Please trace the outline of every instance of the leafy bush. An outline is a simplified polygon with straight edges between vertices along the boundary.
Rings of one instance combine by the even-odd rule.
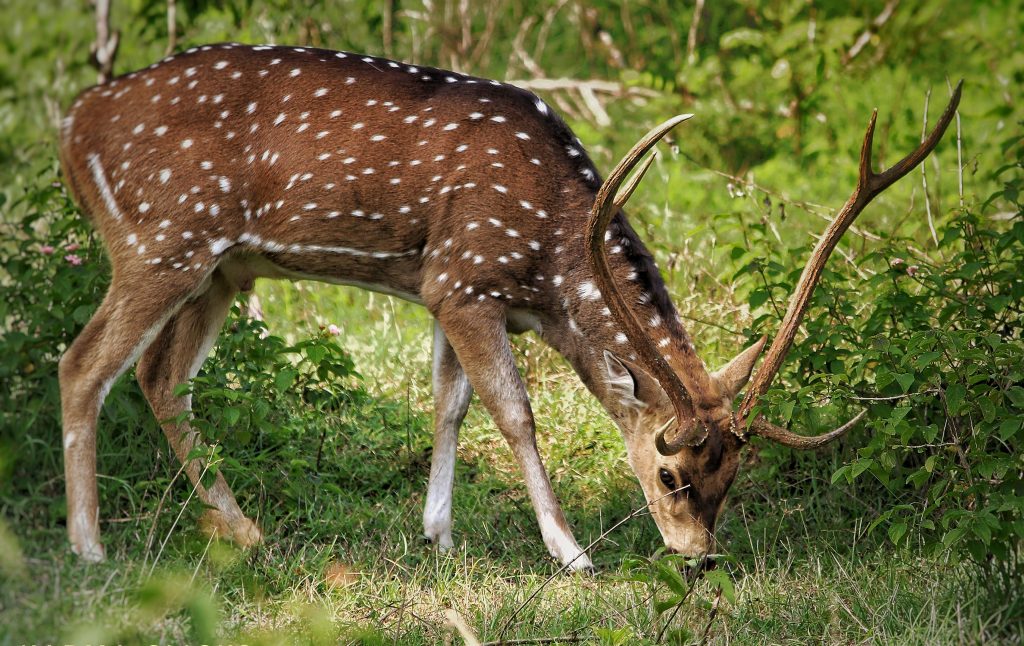
[[[788,370],[788,384],[769,393],[775,417],[817,430],[858,406],[869,406],[868,436],[856,435],[848,442],[860,446],[854,459],[834,472],[832,481],[858,482],[870,490],[867,478],[882,486],[879,512],[868,527],[884,526],[894,544],[920,543],[930,548],[965,553],[982,563],[991,555],[1006,561],[1024,538],[1024,277],[1020,272],[1024,256],[1024,214],[1021,194],[1024,151],[1015,137],[1003,147],[1018,157],[997,172],[1005,187],[982,204],[960,207],[937,229],[938,245],[927,252],[917,248],[916,241],[886,236],[879,249],[860,258],[858,265],[834,261],[814,298],[814,308],[805,321],[807,336],[796,346]],[[800,271],[772,258],[752,261],[740,270],[764,278],[749,294],[750,307],[760,312],[753,328],[775,329],[777,313],[769,304],[784,300]],[[991,204],[1007,205],[1011,209],[995,215]],[[737,248],[737,256],[760,252]]]

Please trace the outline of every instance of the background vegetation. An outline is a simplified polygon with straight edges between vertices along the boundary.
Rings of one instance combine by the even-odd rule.
[[[429,318],[423,310],[388,297],[310,284],[261,284],[266,324],[249,319],[241,302],[194,388],[199,420],[242,504],[265,527],[266,545],[245,553],[203,537],[195,522],[201,511],[131,377],[120,380],[104,407],[100,425],[101,520],[110,560],[92,568],[76,562],[66,548],[56,359],[95,309],[109,279],[101,244],[79,218],[60,181],[55,142],[58,110],[96,77],[88,62],[94,17],[86,2],[6,0],[0,34],[0,570],[0,643],[53,642],[433,643],[458,640],[444,613],[453,608],[483,640],[560,638],[591,643],[795,642],[1018,643],[1024,635],[1020,545],[1024,534],[1024,322],[1021,108],[1024,54],[1020,3],[796,1],[706,3],[621,0],[531,2],[200,0],[178,1],[174,32],[180,46],[224,40],[302,44],[368,52],[507,80],[568,79],[543,95],[563,112],[600,168],[608,168],[649,125],[683,110],[699,116],[677,132],[634,199],[632,220],[653,250],[704,357],[713,365],[761,333],[773,331],[814,236],[855,185],[857,149],[871,108],[880,107],[876,161],[891,163],[912,147],[948,96],[948,81],[967,80],[958,122],[926,164],[876,200],[839,247],[782,381],[768,398],[772,416],[818,432],[860,406],[870,407],[869,422],[829,449],[812,455],[753,442],[718,533],[729,562],[708,580],[683,579],[673,558],[657,558],[660,539],[649,517],[633,517],[596,546],[597,578],[554,577],[509,450],[485,413],[474,405],[462,435],[454,507],[457,549],[440,556],[418,537],[430,449]],[[616,431],[564,362],[529,335],[514,342],[541,425],[541,449],[578,538],[587,544],[644,503]],[[164,0],[114,1],[112,26],[120,32],[119,73],[163,57],[170,36]]]

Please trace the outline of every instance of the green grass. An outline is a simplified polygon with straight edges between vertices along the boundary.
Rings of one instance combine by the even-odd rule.
[[[651,580],[646,560],[661,544],[652,520],[641,515],[610,534],[593,553],[600,572],[596,578],[560,575],[543,585],[558,568],[546,555],[529,503],[508,449],[485,414],[475,404],[462,434],[454,504],[456,549],[439,555],[420,536],[420,516],[429,466],[428,324],[422,314],[391,319],[410,306],[348,293],[362,334],[344,338],[377,402],[327,422],[338,431],[326,437],[320,470],[289,471],[280,456],[303,455],[312,463],[320,438],[315,430],[294,439],[296,447],[255,447],[239,459],[246,470],[225,466],[245,510],[259,517],[267,534],[265,544],[247,553],[208,539],[195,527],[201,508],[182,481],[171,483],[177,468],[153,429],[101,445],[101,464],[116,464],[100,482],[105,508],[102,524],[110,559],[100,566],[85,566],[70,556],[61,524],[41,522],[40,511],[62,494],[59,478],[43,484],[39,497],[5,513],[25,555],[24,574],[7,578],[0,592],[0,643],[229,642],[262,643],[437,643],[455,638],[443,615],[454,607],[483,639],[497,639],[511,618],[506,638],[577,636],[589,642],[632,643],[652,641],[663,629],[651,603],[669,592]],[[744,643],[821,642],[948,643],[1004,637],[1024,608],[1017,585],[986,577],[979,569],[894,549],[865,534],[857,491],[829,490],[821,473],[782,472],[775,483],[759,482],[756,451],[736,486],[719,533],[737,589],[737,603],[722,602],[709,633],[715,640]],[[531,392],[542,430],[540,445],[578,539],[587,544],[643,502],[626,464],[622,440],[565,366],[541,359],[531,377]],[[703,634],[715,590],[700,582],[672,622],[671,633],[683,644]],[[154,504],[170,486],[169,499],[157,518]],[[542,592],[515,616],[513,611],[542,584]],[[520,341],[522,355],[538,350],[536,343]],[[285,508],[268,508],[267,500],[289,500]]]

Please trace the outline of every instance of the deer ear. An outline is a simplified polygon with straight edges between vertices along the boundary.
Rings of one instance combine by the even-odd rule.
[[[647,407],[654,402],[658,395],[658,388],[651,377],[636,365],[620,359],[606,349],[603,354],[605,363],[605,379],[610,393],[618,398],[621,403],[631,408],[639,409]]]
[[[606,350],[603,353],[606,371],[605,378],[610,393],[619,398],[622,403],[635,408],[640,407],[641,403],[636,396],[636,380],[633,374],[625,364],[612,353]]]
[[[762,338],[735,357],[726,365],[712,374],[713,379],[718,383],[720,387],[731,399],[736,397],[749,379],[754,366],[764,347],[767,337]]]

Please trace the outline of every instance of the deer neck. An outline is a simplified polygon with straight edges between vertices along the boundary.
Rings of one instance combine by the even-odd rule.
[[[573,367],[583,382],[609,412],[617,410],[617,396],[610,392],[607,382],[605,351],[627,361],[636,361],[637,357],[624,332],[611,314],[602,295],[595,285],[590,267],[578,260],[583,257],[583,240],[574,238],[568,242],[567,253],[557,255],[561,264],[558,275],[562,277],[557,292],[559,316],[544,327],[543,335],[546,342],[559,352]],[[606,240],[611,268],[621,291],[634,306],[633,312],[658,344],[680,346],[691,345],[679,323],[678,316],[653,258],[623,215],[619,214],[612,220]]]

